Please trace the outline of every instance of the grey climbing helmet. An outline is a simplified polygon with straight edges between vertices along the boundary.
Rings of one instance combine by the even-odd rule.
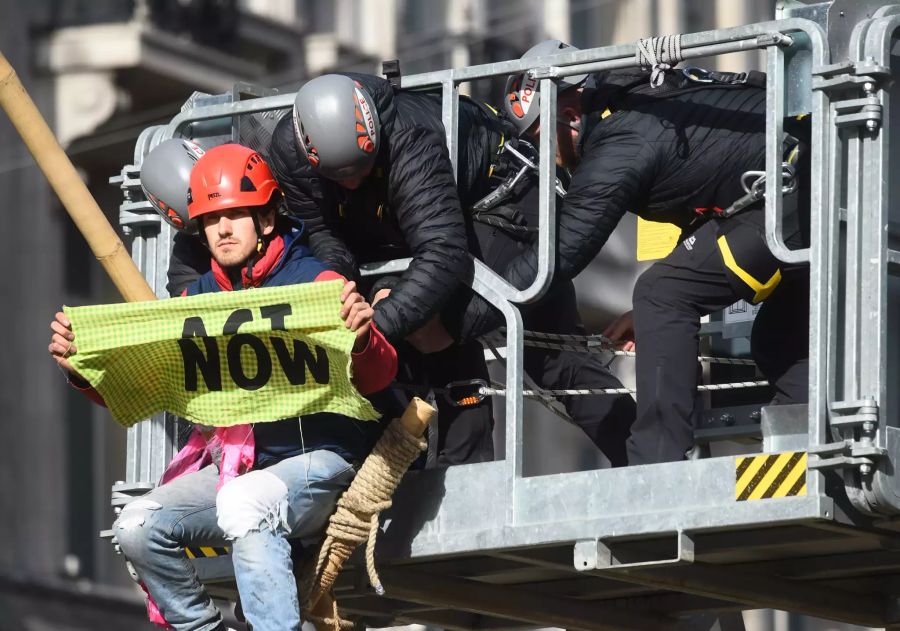
[[[363,85],[347,76],[332,74],[326,74],[311,80],[302,86],[296,95],[293,111],[293,121],[296,140],[305,153],[312,168],[323,176],[332,180],[341,180],[361,177],[368,174],[375,162],[381,136],[380,122],[373,100]]]
[[[540,113],[539,88],[541,82],[525,73],[508,76],[506,86],[504,107],[508,117],[517,129],[520,135],[526,131],[539,117]],[[573,51],[580,50],[559,40],[552,39],[543,41],[532,47],[522,55],[521,59],[526,59],[544,57],[567,51]],[[579,86],[588,78],[588,74],[581,74],[564,77],[558,80],[558,90],[562,91]]]
[[[142,162],[140,175],[141,185],[147,199],[164,220],[175,228],[193,234],[197,234],[197,223],[189,220],[188,207],[188,194],[191,170],[199,158],[204,154],[204,150],[197,144],[185,139],[170,139],[162,142],[150,151]]]

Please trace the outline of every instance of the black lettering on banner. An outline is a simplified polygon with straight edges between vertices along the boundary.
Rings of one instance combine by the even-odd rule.
[[[208,337],[202,319],[198,316],[185,318],[183,327],[182,338],[177,341],[182,354],[184,373],[184,390],[193,392],[198,390],[198,370],[202,375],[208,391],[222,391],[220,357],[215,339]],[[199,337],[204,341],[205,353],[192,338]]]
[[[306,384],[306,368],[308,368],[315,381],[320,384],[329,384],[329,360],[325,349],[320,346],[315,346],[315,358],[308,345],[298,339],[293,339],[293,356],[289,350],[285,339],[272,335],[269,340],[276,352],[278,359],[286,377],[292,385]]]
[[[231,313],[227,319],[223,327],[223,335],[231,335],[237,333],[238,329],[242,324],[253,321],[253,316],[251,310],[244,308],[242,309],[238,309]]]
[[[226,349],[229,372],[236,385],[245,390],[257,390],[266,384],[272,376],[272,362],[268,351],[262,340],[252,334],[236,334],[229,341]],[[241,361],[241,350],[244,345],[251,347],[256,356],[257,371],[254,377],[247,376]]]
[[[285,317],[291,315],[292,311],[290,304],[278,304],[274,305],[261,306],[260,310],[262,318],[271,320],[271,330],[275,330],[286,331],[285,322]]]

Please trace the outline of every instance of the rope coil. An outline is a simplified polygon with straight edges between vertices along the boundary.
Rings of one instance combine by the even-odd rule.
[[[353,625],[339,618],[336,602],[332,606],[332,615],[323,617],[311,613],[323,595],[330,591],[344,562],[361,543],[366,542],[366,567],[371,585],[380,596],[385,593],[376,569],[374,555],[379,527],[379,514],[392,505],[392,496],[409,466],[427,446],[424,440],[411,434],[398,419],[389,424],[348,488],[339,499],[330,521],[314,567],[310,566],[303,574],[300,583],[303,596],[305,619],[336,630]]]
[[[636,63],[641,69],[651,69],[650,85],[655,88],[660,87],[665,80],[665,71],[670,70],[676,65],[683,60],[680,34],[642,39],[638,40],[636,48]]]

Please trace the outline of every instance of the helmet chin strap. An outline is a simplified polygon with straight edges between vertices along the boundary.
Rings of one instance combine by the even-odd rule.
[[[263,254],[266,248],[266,244],[261,226],[259,222],[259,218],[257,210],[255,208],[251,210],[251,214],[257,237],[257,242],[255,252],[251,254],[248,258],[246,269],[246,275],[248,280],[252,285],[253,273],[253,267]]]

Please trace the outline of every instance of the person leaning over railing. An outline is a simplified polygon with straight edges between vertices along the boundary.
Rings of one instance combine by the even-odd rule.
[[[368,75],[325,75],[307,83],[298,95],[294,114],[283,117],[275,131],[268,158],[286,196],[288,211],[305,222],[312,250],[329,268],[349,278],[359,278],[358,264],[412,256],[413,262],[402,276],[383,280],[376,288],[366,287],[375,304],[375,321],[384,335],[400,350],[404,381],[440,387],[454,381],[488,377],[482,350],[477,343],[452,344],[450,339],[435,342],[423,333],[435,328],[437,314],[472,271],[460,201],[440,122],[440,98],[395,90],[388,81]],[[448,465],[493,460],[492,412],[489,400],[458,408],[439,396],[438,463]],[[460,106],[460,121],[476,134],[495,135],[494,146],[499,142],[500,132],[490,130],[489,120],[497,118],[487,110],[468,101]],[[190,252],[176,244],[170,269],[170,284],[175,285],[193,272]],[[389,297],[380,289],[390,284],[394,288]],[[477,152],[488,142],[473,144]],[[459,179],[468,180],[463,166]],[[427,353],[415,353],[415,344]]]
[[[187,445],[171,462],[157,488],[126,505],[113,526],[116,540],[152,598],[150,609],[177,630],[225,630],[222,618],[186,556],[185,546],[220,546],[230,542],[231,557],[245,617],[256,631],[300,630],[300,609],[288,538],[307,546],[321,537],[340,494],[346,489],[374,443],[371,424],[326,412],[273,422],[219,428],[207,438],[197,427]],[[342,278],[314,257],[301,241],[302,223],[275,213],[282,196],[275,179],[259,153],[234,143],[216,147],[202,155],[184,141],[174,140],[160,150],[176,171],[180,152],[188,163],[200,156],[190,175],[190,193],[182,189],[189,215],[212,257],[211,269],[186,288],[186,295],[288,285]],[[342,291],[340,316],[357,337],[352,352],[353,381],[360,393],[369,394],[386,388],[396,374],[396,351],[372,323],[373,311],[351,282]],[[73,372],[67,358],[76,353],[75,338],[65,314],[58,313],[52,324],[50,352],[75,385],[98,400],[96,392]],[[157,190],[154,198],[178,192]],[[162,180],[177,181],[171,170]]]
[[[605,71],[581,79],[578,88],[558,92],[558,163],[573,170],[567,196],[559,209],[557,276],[562,280],[574,278],[596,256],[623,215],[629,210],[648,220],[674,223],[682,229],[680,244],[639,278],[633,293],[633,309],[606,330],[607,337],[633,336],[637,344],[637,417],[628,446],[629,465],[682,460],[692,447],[700,317],[743,299],[763,305],[753,325],[752,350],[756,363],[775,387],[777,404],[806,402],[808,384],[808,266],[783,264],[771,253],[764,238],[764,183],[758,178],[765,167],[765,121],[766,93],[760,73],[720,73],[691,68],[652,73],[662,83],[650,86],[651,73],[636,69]],[[784,150],[785,240],[790,248],[804,247],[809,241],[809,197],[808,162],[802,138],[808,134],[808,121],[785,120]],[[508,78],[505,108],[523,135],[539,139],[539,83],[525,74]],[[537,253],[533,248],[505,271],[506,280],[525,288],[536,274]],[[570,47],[553,40],[557,52]]]
[[[470,349],[474,359],[481,356],[481,347],[472,340],[503,323],[499,313],[460,282],[472,274],[467,251],[498,270],[519,254],[535,236],[538,204],[536,174],[527,169],[513,187],[512,181],[524,166],[511,154],[513,127],[494,109],[460,97],[457,183],[446,151],[440,90],[423,92],[398,89],[382,78],[360,75],[326,75],[309,81],[298,91],[292,116],[281,121],[274,134],[270,153],[275,173],[285,188],[289,208],[307,221],[314,253],[321,247],[339,271],[353,274],[356,263],[413,257],[408,271],[376,292],[375,318],[390,339],[406,339],[423,352],[431,385],[439,386],[461,379],[485,378],[484,370],[470,371],[475,361],[455,366],[446,360],[454,347]],[[634,416],[633,400],[627,396],[566,398],[568,411],[615,465],[625,465],[624,443]],[[613,388],[622,386],[600,361],[571,353],[529,349],[524,360],[528,371],[541,386],[552,388]],[[573,286],[569,282],[553,289],[541,303],[525,310],[525,325],[544,332],[581,333]],[[439,450],[445,463],[454,462],[448,456],[454,436],[445,434],[446,413],[459,411],[444,404],[439,411]],[[456,259],[461,246],[465,264]]]

